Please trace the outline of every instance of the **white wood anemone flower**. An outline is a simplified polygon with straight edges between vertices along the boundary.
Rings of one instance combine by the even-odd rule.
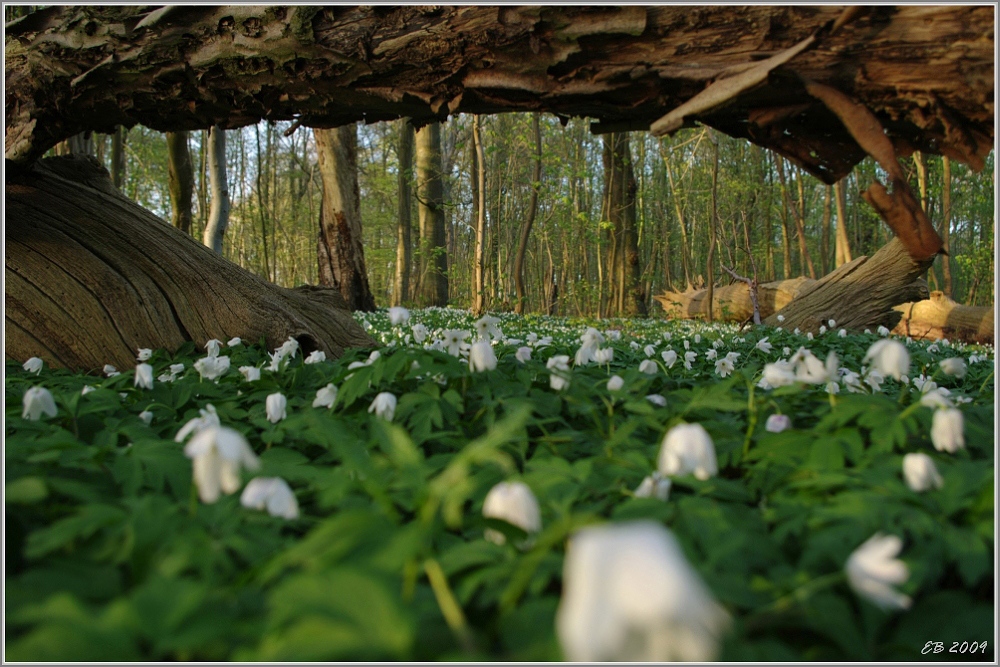
[[[697,573],[689,563],[672,533],[660,524],[650,520],[583,528],[575,533],[568,544],[563,573],[563,593],[556,617],[556,630],[566,660],[576,662],[631,661],[637,662],[712,661],[718,656],[722,636],[729,627],[730,616],[716,601]]]
[[[903,457],[902,466],[903,476],[909,488],[915,492],[920,493],[935,488],[943,488],[943,480],[936,467],[933,460],[925,453],[908,453]]]
[[[665,476],[680,476],[692,474],[698,479],[704,481],[718,473],[717,462],[714,444],[709,434],[700,424],[680,424],[671,428],[664,438],[658,458],[658,471]]]
[[[397,404],[397,397],[389,392],[382,392],[377,395],[369,407],[368,412],[373,413],[378,417],[390,422],[392,421]]]
[[[201,501],[207,504],[216,503],[221,493],[230,494],[235,493],[241,486],[240,472],[244,467],[251,471],[259,468],[259,461],[242,434],[231,428],[219,426],[211,426],[196,433],[184,448],[185,455],[193,460],[193,476]]]
[[[241,495],[240,501],[244,507],[261,510],[266,509],[271,516],[292,520],[299,518],[299,508],[296,497],[286,482],[278,477],[256,477],[249,482]]]
[[[43,360],[38,357],[32,357],[24,362],[23,369],[27,372],[38,374],[40,373],[43,367]]]
[[[141,363],[136,366],[134,380],[134,386],[144,389],[152,389],[153,385],[153,369],[151,365],[145,363]]]
[[[471,372],[479,372],[488,371],[496,369],[497,363],[497,358],[492,345],[488,339],[481,339],[472,344],[469,354],[469,367]]]
[[[287,398],[279,392],[267,396],[265,402],[265,410],[267,419],[272,423],[276,423],[287,418]]]
[[[902,343],[891,339],[883,339],[872,344],[866,353],[864,358],[865,362],[871,361],[872,367],[879,371],[883,376],[892,377],[899,381],[903,375],[908,375],[910,361],[908,351]]]
[[[902,549],[902,541],[898,536],[876,533],[853,552],[845,564],[845,570],[849,584],[858,595],[884,610],[909,608],[912,602],[911,598],[893,589],[892,585],[904,584],[910,575],[905,563],[895,558]]]
[[[58,411],[51,393],[45,387],[31,387],[25,393],[22,400],[23,406],[22,418],[34,421],[38,421],[43,413],[51,418],[56,416]]]
[[[541,515],[537,499],[529,487],[522,482],[501,482],[492,487],[485,498],[482,511],[484,517],[503,520],[529,533],[529,538],[523,546],[530,544],[530,536],[541,531]],[[485,538],[497,544],[505,544],[506,538],[501,532],[487,528],[484,534]]]
[[[959,450],[965,448],[964,433],[964,419],[962,414],[958,409],[952,408],[936,409],[932,420],[931,437],[932,443],[936,450],[954,454]]]

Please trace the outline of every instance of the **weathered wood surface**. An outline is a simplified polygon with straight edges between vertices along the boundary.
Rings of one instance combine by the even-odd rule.
[[[915,338],[960,340],[969,343],[994,344],[994,336],[996,312],[994,307],[984,307],[968,306],[957,303],[939,291],[931,291],[929,299],[897,305],[893,308],[903,316],[893,330],[894,333]]]
[[[752,318],[753,310],[748,287],[745,283],[739,282],[733,284],[714,287],[713,310],[715,319],[723,321],[744,322]],[[684,292],[667,292],[653,297],[662,307],[667,318],[690,319],[707,318],[708,301],[706,289],[694,289]],[[799,292],[817,281],[808,278],[801,277],[793,279],[763,283],[758,286],[759,313],[762,318],[766,318],[792,301]]]
[[[856,331],[883,325],[891,329],[899,320],[901,314],[892,309],[898,304],[928,298],[926,282],[921,278],[933,263],[933,259],[916,260],[911,257],[899,239],[893,239],[870,257],[863,256],[843,265],[800,291],[788,305],[765,319],[764,324],[815,333],[832,318],[839,328]],[[778,313],[784,317],[783,322],[777,322]]]
[[[325,127],[410,116],[418,126],[460,112],[542,111],[597,119],[596,132],[645,128],[713,84],[740,76],[806,40],[808,46],[769,70],[758,83],[685,116],[684,123],[701,122],[776,150],[828,183],[837,181],[866,155],[832,112],[806,90],[806,81],[832,86],[874,112],[901,156],[915,149],[947,155],[980,168],[994,141],[994,11],[992,6],[872,6],[846,12],[843,6],[371,6],[190,6],[51,6],[6,25],[6,157],[21,162],[33,160],[61,140],[87,129],[111,133],[117,125],[141,124],[162,131],[251,125],[261,119],[296,119],[306,126]],[[834,31],[837,18],[848,19]]]
[[[291,336],[297,339],[306,353],[317,348],[336,358],[348,346],[369,346],[374,343],[353,319],[337,289],[311,287],[288,289],[272,285],[220,256],[125,197],[114,188],[106,170],[87,156],[48,157],[26,170],[8,162],[5,195],[6,216],[5,291],[5,356],[20,361],[38,355],[50,365],[94,371],[109,363],[121,369],[135,366],[138,347],[175,349],[189,339],[201,347],[212,337],[225,341],[236,335],[253,344],[263,338],[271,349]]]

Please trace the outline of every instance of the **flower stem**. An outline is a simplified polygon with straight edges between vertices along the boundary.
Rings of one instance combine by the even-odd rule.
[[[754,615],[786,611],[797,603],[803,603],[816,593],[832,586],[844,579],[844,574],[841,570],[811,580],[768,605],[759,609]]]
[[[424,568],[443,616],[464,650],[471,653],[474,649],[473,639],[462,609],[455,598],[448,584],[445,574],[435,559],[429,559],[424,562]]]

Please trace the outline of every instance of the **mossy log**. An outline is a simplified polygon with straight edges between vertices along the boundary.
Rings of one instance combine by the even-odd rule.
[[[947,338],[951,340],[960,340],[967,343],[993,344],[996,312],[993,306],[984,307],[970,306],[957,303],[939,291],[932,291],[928,299],[914,302],[904,303],[893,308],[903,315],[893,330],[894,333],[919,339],[934,339]]]
[[[46,158],[26,169],[7,162],[5,200],[6,208],[5,303],[6,357],[21,361],[36,355],[51,366],[96,371],[108,363],[122,369],[135,365],[138,347],[175,349],[190,339],[200,346],[213,338],[225,341],[234,336],[275,347],[291,336],[298,340],[304,353],[318,349],[335,358],[348,346],[370,346],[374,343],[355,321],[336,288],[307,287],[291,289],[275,286],[225,259],[117,192],[106,170],[88,155]]]

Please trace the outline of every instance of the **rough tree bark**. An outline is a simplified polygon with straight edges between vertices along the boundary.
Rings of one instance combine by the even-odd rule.
[[[921,301],[901,304],[893,308],[901,314],[901,319],[893,330],[894,333],[915,338],[922,338],[959,340],[969,343],[994,344],[994,322],[995,312],[992,307],[980,307],[958,304],[940,291],[932,291],[929,298]]]
[[[208,133],[208,146],[207,157],[211,194],[211,201],[209,213],[203,236],[203,243],[217,254],[222,255],[224,234],[227,228],[230,210],[230,202],[228,186],[226,158],[226,144],[225,131],[214,125]]]
[[[752,317],[753,310],[748,287],[743,283],[714,287],[712,299],[713,311],[717,319],[724,321],[744,322]],[[652,297],[661,305],[666,316],[672,319],[708,319],[708,289],[692,290],[682,292],[668,292]],[[766,318],[787,305],[804,289],[812,285],[816,281],[803,277],[793,279],[763,283],[758,286],[758,302],[760,317]]]
[[[320,285],[337,287],[350,310],[375,311],[375,302],[369,286],[364,257],[357,165],[357,129],[355,123],[330,130],[318,129],[314,131],[322,184],[319,231],[317,246],[319,278]]]
[[[337,290],[311,287],[292,289],[277,287],[240,268],[121,195],[111,184],[108,172],[90,157],[53,157],[26,168],[8,163],[5,196],[6,211],[5,298],[5,355],[18,360],[38,355],[51,365],[98,371],[107,363],[123,368],[134,367],[136,350],[141,347],[175,349],[189,339],[202,347],[209,339],[239,336],[250,343],[263,339],[268,347],[275,347],[292,335],[306,350],[322,349],[330,356],[339,356],[347,346],[372,346],[372,341],[352,318]]]
[[[835,237],[835,267],[839,267],[848,262],[852,261],[852,256],[850,248],[846,226],[846,195],[844,189],[846,180],[845,178],[833,185],[836,203],[837,219]]]
[[[944,154],[981,169],[994,140],[994,20],[991,6],[874,6],[848,9],[835,6],[594,7],[438,6],[79,6],[49,6],[5,25],[5,157],[26,168],[57,143],[78,133],[141,124],[162,131],[241,127],[265,118],[324,128],[410,116],[418,127],[457,112],[543,111],[597,119],[595,132],[674,128],[660,117],[684,104],[679,124],[701,123],[776,151],[829,184],[841,179],[864,155],[884,152],[848,123],[827,88],[871,111],[884,142],[904,157],[914,150]],[[912,215],[912,194],[897,195],[871,188],[869,198],[919,262],[940,250],[940,238]],[[30,265],[30,250],[9,243],[7,265]],[[142,247],[122,247],[105,261],[130,266]],[[175,280],[206,279],[198,267],[177,264]],[[179,239],[160,236],[156,257],[175,255]],[[45,292],[60,294],[60,282],[45,282]],[[8,210],[8,230],[22,225]],[[40,268],[34,280],[57,280]],[[219,299],[207,299],[212,308],[222,309]],[[113,300],[97,308],[118,309]]]
[[[188,132],[166,132],[166,140],[168,156],[168,187],[171,203],[171,224],[186,234],[190,234],[192,218],[192,200],[194,189],[194,175],[193,166],[188,145]]]
[[[440,124],[432,123],[416,131],[416,160],[418,215],[420,236],[421,292],[421,304],[427,306],[446,306],[448,298],[447,256],[446,249],[441,153]]]
[[[411,191],[414,136],[413,128],[407,119],[400,119],[397,123],[399,132],[397,157],[398,161],[397,184],[398,205],[397,220],[397,245],[393,305],[400,306],[410,299],[410,273],[412,244],[411,237],[412,222],[411,213],[412,202]]]
[[[532,116],[532,133],[534,148],[532,180],[531,185],[532,189],[529,202],[527,215],[520,229],[519,239],[514,266],[514,274],[516,301],[514,307],[515,313],[523,314],[525,308],[524,263],[531,231],[537,214],[538,192],[540,185],[542,170],[542,150],[539,114],[535,112]]]
[[[124,127],[118,126],[112,136],[112,165],[111,176],[113,185],[120,190],[124,182],[126,165],[125,152],[125,147],[127,139],[127,132]]]
[[[486,231],[485,165],[481,129],[481,117],[477,113],[473,118],[472,134],[475,157],[473,162],[476,196],[476,213],[475,242],[473,276],[473,311],[475,315],[480,316],[485,312],[485,281],[484,250]]]

